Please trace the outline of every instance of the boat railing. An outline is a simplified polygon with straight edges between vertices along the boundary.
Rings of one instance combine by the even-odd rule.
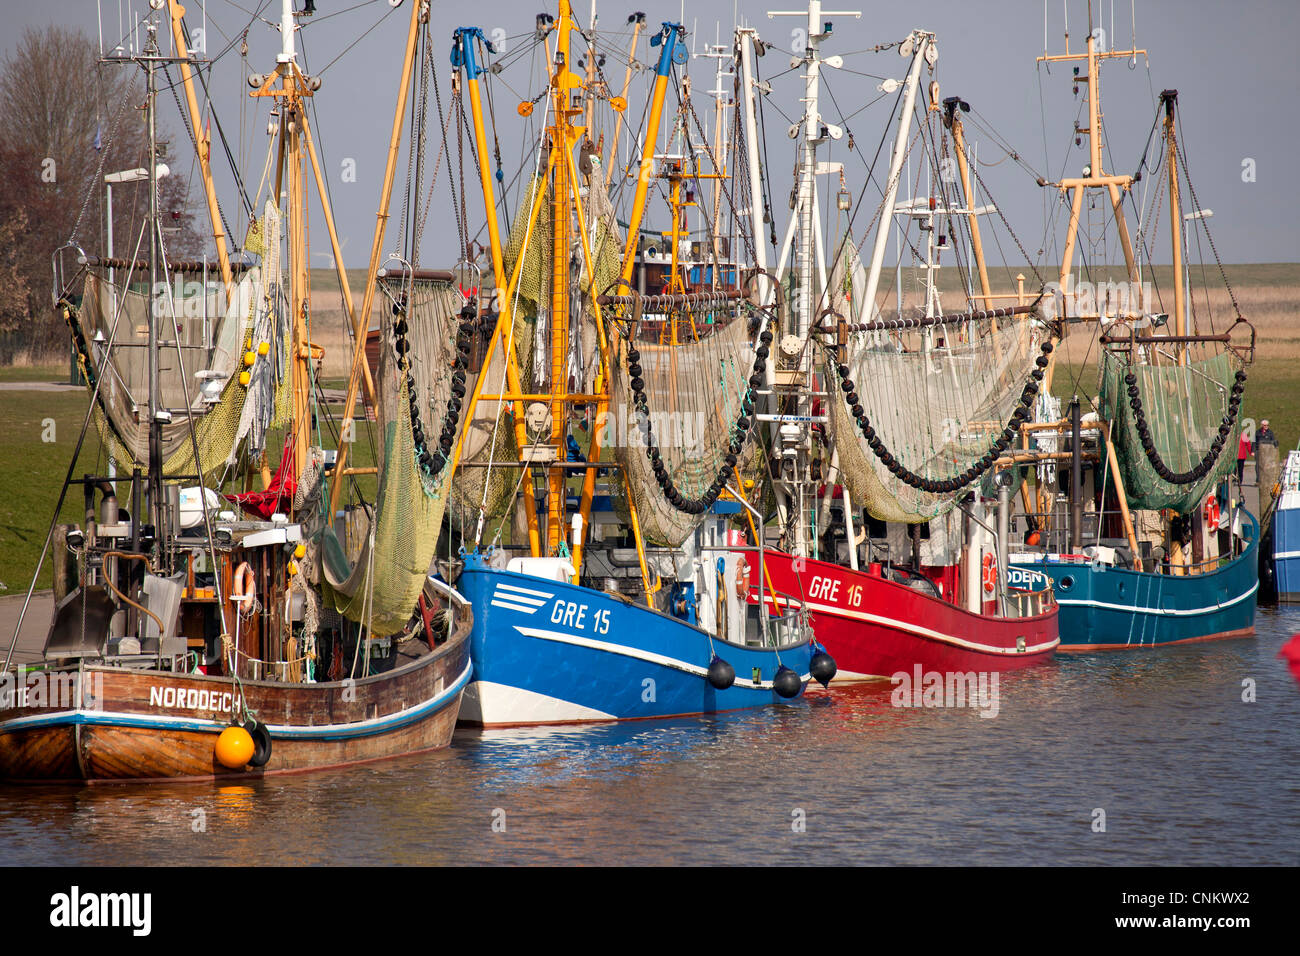
[[[812,634],[808,610],[803,600],[798,597],[768,586],[760,580],[759,585],[763,595],[762,605],[767,611],[766,646],[782,647],[799,643]]]
[[[1008,617],[1035,617],[1049,612],[1057,605],[1054,590],[1050,585],[1044,590],[1034,590],[1009,585],[1004,589],[1007,602]]]

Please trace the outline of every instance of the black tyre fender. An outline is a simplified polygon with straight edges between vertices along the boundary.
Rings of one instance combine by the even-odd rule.
[[[250,766],[258,768],[265,766],[270,760],[272,752],[272,740],[268,729],[266,725],[254,719],[250,719],[243,724],[244,728],[252,737],[254,744],[254,752],[249,761]]]

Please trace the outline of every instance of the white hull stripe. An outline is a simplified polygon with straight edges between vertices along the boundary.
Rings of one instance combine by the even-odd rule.
[[[504,608],[513,610],[528,614],[534,614],[538,608],[534,606],[517,604],[510,600],[506,600],[504,597],[500,598],[494,597],[490,602],[492,606]]]
[[[1228,601],[1214,605],[1193,609],[1171,609],[1155,608],[1126,604],[1118,604],[1085,599],[1058,599],[1058,603],[1064,605],[1074,605],[1095,607],[1132,613],[1155,614],[1173,617],[1182,616],[1195,616],[1214,612],[1231,606],[1245,600],[1254,595],[1258,588],[1257,580],[1246,592]]]
[[[534,608],[540,608],[549,602],[545,599],[532,597],[520,594],[498,587],[492,597],[511,601]]]
[[[1014,647],[1003,647],[973,642],[914,624],[890,618],[818,603],[805,602],[805,607],[814,611],[820,611],[841,617],[846,617],[911,633],[947,644],[983,653],[1010,656],[1021,656],[1028,653],[1055,648],[1060,642],[1059,637],[1034,645],[1027,644],[1023,651]],[[772,604],[771,595],[764,595],[765,604]]]
[[[267,728],[273,739],[310,740],[348,738],[371,735],[395,729],[442,708],[468,684],[472,669],[471,662],[453,684],[433,699],[390,715],[350,723],[307,726],[268,724]],[[0,733],[49,725],[78,724],[97,726],[141,727],[162,730],[185,730],[201,732],[219,732],[229,725],[228,721],[146,714],[98,711],[80,709],[48,714],[42,714],[0,722]]]
[[[1288,551],[1274,554],[1274,560],[1283,560],[1287,559],[1300,558],[1300,550],[1293,551]]]
[[[495,586],[497,592],[506,591],[519,595],[525,595],[529,597],[526,600],[530,598],[536,600],[539,605],[550,600],[554,595],[550,593],[499,582]]]
[[[707,677],[708,669],[660,654],[565,633],[515,625],[515,629],[524,636],[578,646],[641,660],[667,667],[699,677]],[[735,686],[758,690],[770,690],[773,686],[772,680],[756,682],[736,675]],[[800,676],[802,682],[807,683],[810,679],[809,673]]]

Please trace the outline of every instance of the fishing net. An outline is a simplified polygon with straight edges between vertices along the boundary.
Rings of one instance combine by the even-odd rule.
[[[1114,421],[1113,438],[1130,509],[1172,509],[1182,515],[1192,511],[1235,470],[1235,456],[1240,424],[1233,416],[1232,429],[1220,445],[1231,451],[1217,455],[1202,478],[1183,484],[1172,483],[1160,475],[1144,449],[1137,418],[1131,405],[1126,376],[1133,374],[1141,408],[1157,458],[1173,473],[1187,473],[1202,460],[1219,436],[1219,429],[1229,411],[1229,400],[1240,361],[1230,352],[1185,364],[1129,365],[1126,352],[1104,350],[1100,359],[1099,408],[1104,419]]]
[[[608,441],[626,476],[644,537],[653,545],[678,547],[703,519],[703,514],[684,511],[669,499],[667,490],[656,475],[656,461],[647,455],[652,444],[675,492],[688,499],[706,498],[726,463],[743,445],[750,429],[737,426],[743,408],[752,409],[749,380],[753,358],[747,317],[733,303],[711,311],[645,314],[630,342],[620,339],[612,395]],[[644,383],[639,393],[633,382],[639,377]]]
[[[268,429],[288,424],[291,392],[286,384],[288,338],[279,279],[279,215],[269,203],[265,221],[270,249],[261,266],[244,273],[227,297],[223,288],[205,292],[190,272],[176,278],[181,294],[160,297],[158,318],[159,408],[172,411],[172,420],[161,428],[165,477],[197,474],[186,411],[186,389],[205,483],[217,483],[234,461],[246,436],[249,455],[260,459]],[[73,313],[74,335],[88,388],[100,382],[94,421],[102,441],[118,466],[148,472],[148,313],[151,299],[136,273],[118,268],[110,281],[105,269],[93,269],[87,274],[81,308]],[[206,381],[222,383],[216,402],[206,401],[200,388]],[[246,367],[242,356],[251,349],[256,358]],[[250,373],[247,385],[239,381],[243,369]],[[180,359],[174,341],[180,332]]]
[[[841,297],[840,308],[849,314],[862,313],[860,324],[872,327],[849,332],[847,348],[848,380],[881,445],[903,468],[932,481],[955,479],[982,462],[1018,407],[1049,329],[1037,314],[996,320],[973,314],[940,324],[920,325],[920,316],[867,321],[861,298],[866,288],[861,263],[850,247],[837,266],[833,282]],[[829,399],[831,425],[844,479],[854,497],[876,520],[922,523],[950,511],[969,488],[965,485],[944,493],[918,489],[891,471],[869,445],[841,387],[841,375],[828,374],[835,394]]]
[[[458,366],[459,296],[449,284],[416,280],[411,284],[405,314],[394,317],[389,309],[382,310],[377,423],[382,439],[378,495],[357,561],[350,563],[343,530],[331,524],[320,535],[322,590],[327,602],[338,612],[381,636],[399,632],[412,615],[433,561],[451,484],[450,449],[440,444],[439,432],[456,425],[465,385],[462,362]]]

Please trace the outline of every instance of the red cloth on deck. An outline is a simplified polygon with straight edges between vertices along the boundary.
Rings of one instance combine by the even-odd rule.
[[[292,434],[286,436],[280,464],[267,489],[259,492],[245,492],[223,496],[229,500],[238,504],[248,513],[264,520],[269,520],[271,516],[277,512],[287,513],[296,490],[296,482],[292,450]]]

